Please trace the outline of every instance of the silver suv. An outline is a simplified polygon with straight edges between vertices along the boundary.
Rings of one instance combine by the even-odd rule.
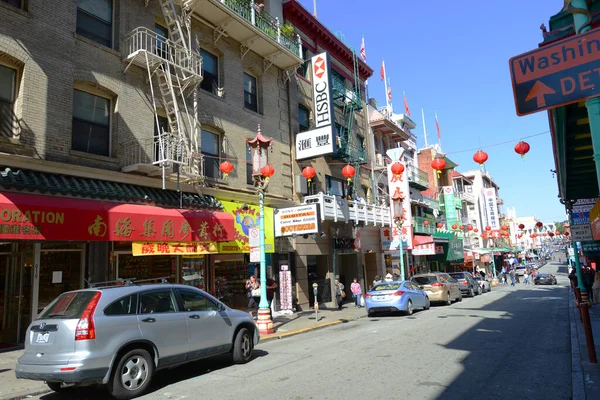
[[[45,381],[52,390],[61,391],[72,385],[104,384],[112,396],[118,399],[130,399],[141,395],[147,390],[156,371],[219,354],[231,353],[234,363],[244,363],[250,360],[254,346],[259,343],[259,333],[256,325],[248,313],[231,309],[204,291],[186,285],[160,284],[139,285],[134,282],[126,282],[121,286],[91,288],[63,293],[45,308],[27,329],[24,354],[18,359],[15,370],[17,378]]]

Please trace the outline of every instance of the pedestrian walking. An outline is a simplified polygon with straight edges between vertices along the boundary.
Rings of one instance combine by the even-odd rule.
[[[584,284],[585,289],[588,294],[590,302],[594,303],[594,297],[592,287],[593,287],[594,279],[594,271],[590,268],[589,267],[584,270],[583,278]]]
[[[343,299],[345,296],[344,287],[345,289],[344,285],[337,280],[335,280],[334,283],[334,289],[336,300],[338,307],[339,310],[343,309],[342,308],[343,303]]]
[[[525,286],[529,286],[530,285],[529,276],[529,271],[525,271],[524,276],[524,284]]]
[[[511,270],[509,274],[510,276],[511,283],[510,286],[513,287],[515,286],[515,271],[513,270]]]
[[[249,302],[248,303],[248,311],[251,317],[253,316],[253,311],[255,305],[258,312],[258,305],[260,301],[261,292],[260,289],[260,284],[257,279],[255,275],[252,275],[246,282],[246,289],[248,293]]]
[[[351,290],[353,297],[355,301],[355,307],[361,307],[361,303],[362,291],[361,286],[358,282],[356,278],[355,277],[351,285]]]
[[[516,283],[520,283],[520,276],[516,270],[515,268],[513,271]]]
[[[592,286],[593,298],[595,304],[600,304],[600,272],[597,271],[595,274],[595,278]]]

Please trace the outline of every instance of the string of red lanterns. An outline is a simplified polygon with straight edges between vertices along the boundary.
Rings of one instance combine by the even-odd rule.
[[[342,170],[342,175],[347,178],[348,183],[350,183],[355,174],[355,168],[348,164]]]
[[[307,179],[308,186],[310,186],[310,184],[316,173],[315,169],[311,166],[306,166],[302,171],[302,173],[303,177]]]
[[[474,161],[480,165],[480,167],[483,167],[483,165],[488,159],[488,154],[485,152],[481,150],[479,150],[474,154],[473,159]]]

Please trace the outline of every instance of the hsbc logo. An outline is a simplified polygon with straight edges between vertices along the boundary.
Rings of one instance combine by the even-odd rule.
[[[314,75],[321,80],[326,71],[326,63],[324,59],[320,56],[317,56],[317,58],[314,62],[313,65],[314,71]]]
[[[488,190],[487,195],[491,197],[493,195],[493,191],[489,191]]]

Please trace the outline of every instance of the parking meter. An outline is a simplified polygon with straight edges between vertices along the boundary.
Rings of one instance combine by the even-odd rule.
[[[312,286],[313,287],[314,301],[315,316],[317,323],[318,321],[318,285],[315,281]]]

